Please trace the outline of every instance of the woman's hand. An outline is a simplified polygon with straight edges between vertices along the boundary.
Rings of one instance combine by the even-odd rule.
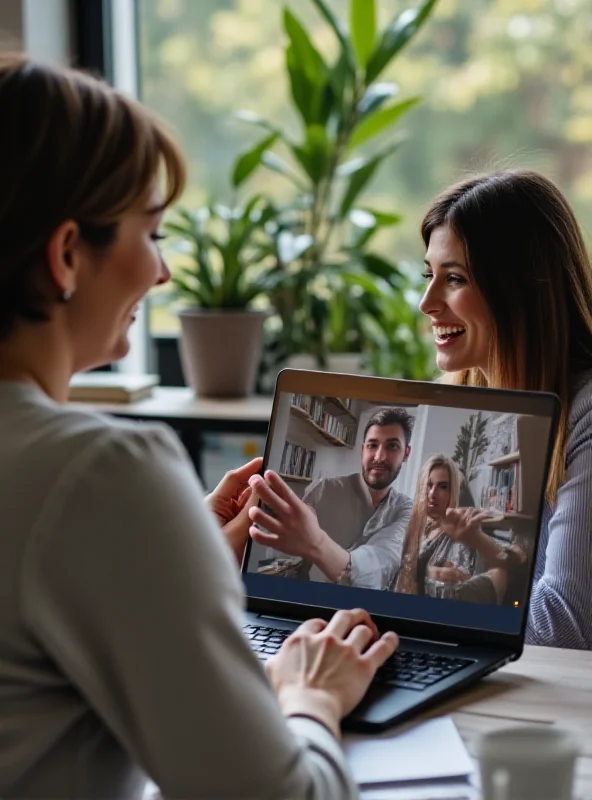
[[[257,499],[252,493],[248,483],[249,479],[261,470],[263,462],[262,457],[257,457],[238,469],[227,472],[215,489],[205,498],[207,504],[216,517],[228,542],[232,549],[240,566],[249,533],[251,522],[249,516],[249,509],[257,503]]]
[[[267,662],[266,669],[285,715],[307,714],[323,721],[338,737],[340,720],[352,710],[363,697],[378,668],[393,654],[398,644],[398,637],[391,631],[378,638],[377,628],[366,611],[356,609],[337,612],[329,622],[318,619],[307,620],[286,640],[278,653]]]
[[[461,543],[474,549],[478,549],[478,542],[480,534],[483,535],[481,528],[481,522],[490,517],[490,512],[485,511],[474,508],[448,508],[440,523],[441,530],[453,541]]]

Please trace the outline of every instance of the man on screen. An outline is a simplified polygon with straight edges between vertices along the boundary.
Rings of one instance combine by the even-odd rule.
[[[267,473],[264,481],[259,475],[251,481],[252,489],[276,516],[265,513],[261,508],[250,509],[251,520],[266,530],[251,526],[251,536],[256,542],[288,554],[303,557],[305,564],[300,577],[374,589],[387,589],[395,581],[400,565],[403,546],[412,508],[412,501],[395,490],[393,484],[410,453],[410,440],[414,420],[404,409],[387,407],[379,410],[370,418],[365,428],[361,454],[361,471],[349,475],[322,479],[311,486],[301,501],[275,473]]]

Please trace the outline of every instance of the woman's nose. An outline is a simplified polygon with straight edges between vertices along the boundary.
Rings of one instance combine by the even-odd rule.
[[[169,281],[171,277],[171,273],[164,259],[161,256],[160,263],[160,272],[157,280],[155,285],[161,285]]]
[[[427,316],[433,316],[441,312],[445,305],[444,299],[442,295],[442,291],[433,278],[428,285],[424,294],[419,304],[419,310]]]

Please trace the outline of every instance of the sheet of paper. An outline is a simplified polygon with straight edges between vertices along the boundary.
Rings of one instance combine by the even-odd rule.
[[[384,784],[380,786],[365,787],[360,790],[360,800],[477,800],[480,796],[479,792],[465,780],[455,780],[443,784],[439,782],[435,785],[430,782],[410,783],[392,785]]]
[[[379,784],[456,778],[469,776],[473,770],[473,763],[451,718],[444,717],[427,721],[402,732],[387,731],[379,734],[347,734],[344,738],[344,750],[355,780],[361,787]]]

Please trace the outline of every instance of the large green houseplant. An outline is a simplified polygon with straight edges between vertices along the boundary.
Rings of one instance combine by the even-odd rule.
[[[257,194],[243,205],[230,208],[217,204],[210,204],[193,211],[180,207],[165,226],[177,255],[171,283],[181,303],[178,312],[181,324],[181,358],[187,383],[200,395],[217,396],[242,396],[252,393],[260,359],[264,321],[268,313],[266,298],[273,291],[282,275],[275,262],[269,255],[269,236],[265,228],[276,210]]]
[[[284,279],[272,290],[271,299],[281,321],[270,347],[274,360],[281,362],[294,353],[309,353],[324,367],[331,352],[364,350],[375,355],[384,350],[384,330],[380,326],[384,296],[392,310],[392,294],[402,299],[408,286],[405,274],[395,264],[373,248],[376,233],[399,222],[398,214],[369,207],[361,199],[364,190],[388,157],[401,145],[402,137],[394,132],[403,117],[420,101],[418,97],[399,98],[396,84],[380,80],[383,72],[427,20],[437,0],[424,0],[416,8],[405,10],[380,31],[376,25],[376,0],[349,0],[349,26],[337,18],[325,0],[310,0],[335,35],[338,52],[332,63],[320,53],[308,31],[288,6],[283,9],[283,25],[286,36],[285,59],[291,102],[301,125],[297,135],[251,112],[240,112],[241,119],[265,129],[265,136],[237,160],[233,170],[233,185],[238,190],[256,170],[265,169],[280,173],[293,185],[291,200],[276,209],[268,249],[282,265],[281,250],[288,250],[304,235],[311,242],[284,271]],[[400,374],[418,373],[425,358],[421,352],[409,370],[402,357]],[[393,345],[403,352],[407,346],[403,336]],[[418,347],[407,347],[409,359],[413,360]]]

